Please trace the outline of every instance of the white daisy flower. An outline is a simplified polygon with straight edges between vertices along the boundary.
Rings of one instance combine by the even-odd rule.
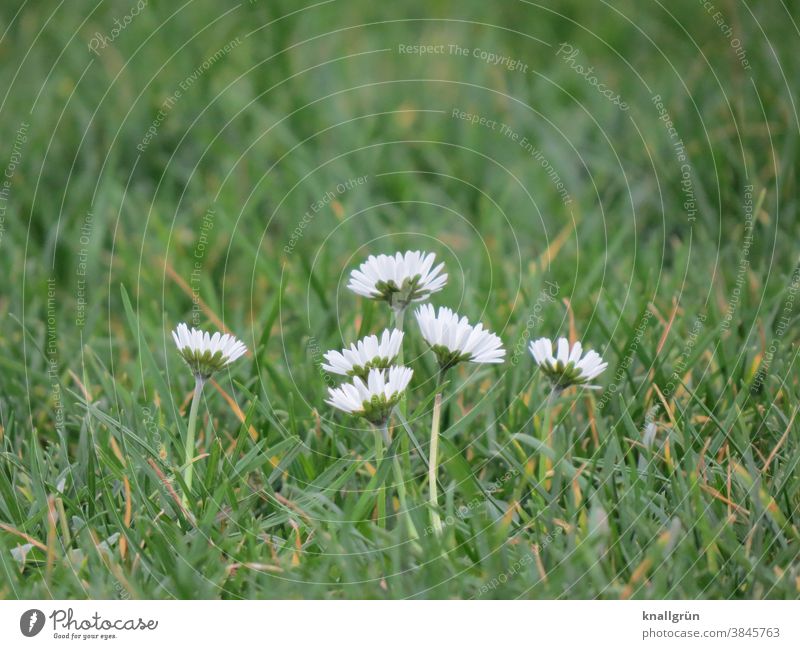
[[[558,338],[556,354],[553,354],[553,342],[549,339],[544,337],[530,343],[530,349],[535,361],[542,369],[548,379],[557,390],[562,390],[573,385],[583,386],[590,389],[599,389],[599,386],[588,384],[608,367],[608,363],[603,361],[600,355],[593,350],[588,352],[582,357],[583,348],[579,341],[570,348],[567,338]]]
[[[404,253],[397,252],[394,256],[381,254],[377,256],[371,255],[359,268],[351,272],[348,288],[359,295],[372,299],[385,300],[396,310],[403,310],[412,302],[423,301],[446,285],[448,274],[442,273],[444,262],[433,268],[436,254],[417,251],[408,251]]]
[[[394,362],[400,351],[404,334],[399,329],[387,330],[382,333],[380,340],[376,335],[368,336],[340,352],[332,350],[327,352],[324,357],[327,362],[321,365],[324,370],[332,373],[347,376],[358,376],[365,379],[371,369],[376,368],[382,369],[387,368]]]
[[[337,388],[329,388],[329,398],[326,403],[347,413],[360,416],[377,425],[381,425],[386,422],[393,407],[399,402],[413,375],[413,369],[402,366],[393,366],[387,369],[374,368],[369,371],[366,382],[356,375],[351,383],[347,383]]]
[[[417,309],[415,314],[423,337],[436,354],[442,369],[448,369],[460,362],[467,361],[478,363],[502,363],[506,352],[498,335],[483,329],[482,323],[475,326],[470,325],[466,317],[460,317],[447,307],[440,307],[437,315],[432,305],[428,304]]]
[[[184,322],[177,326],[172,335],[179,352],[196,377],[204,380],[225,367],[247,352],[247,347],[234,336],[217,332],[211,335],[207,332],[193,328],[190,330]]]

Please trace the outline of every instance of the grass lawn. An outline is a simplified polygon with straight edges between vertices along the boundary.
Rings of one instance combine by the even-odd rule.
[[[9,1],[1,9],[0,269],[0,598],[798,598],[800,594],[800,377],[797,366],[800,301],[798,181],[798,6],[796,2],[502,1],[298,2],[287,0],[85,3]],[[322,370],[323,354],[392,325],[391,309],[347,290],[349,274],[372,254],[426,250],[445,263],[448,285],[430,298],[500,335],[507,352],[503,364],[461,363],[449,373],[443,401],[438,478],[441,534],[432,527],[427,462],[437,366],[410,310],[405,317],[404,360],[414,371],[407,397],[391,417],[386,459],[379,463],[369,425],[324,403],[339,378]],[[169,333],[183,321],[208,330],[228,329],[247,345],[249,353],[207,382],[200,401],[192,488],[182,478],[193,380]],[[609,362],[594,391],[572,387],[553,397],[527,346],[538,337],[577,339]]]

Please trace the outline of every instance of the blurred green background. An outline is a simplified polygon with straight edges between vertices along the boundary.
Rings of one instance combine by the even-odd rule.
[[[0,118],[4,136],[0,151],[0,254],[5,281],[0,296],[0,524],[1,597],[797,597],[798,428],[796,414],[797,263],[798,3],[549,1],[240,2],[131,2],[4,2],[0,12]],[[449,413],[451,443],[442,476],[449,513],[483,495],[442,541],[410,539],[347,519],[369,477],[354,460],[370,453],[368,435],[326,407],[320,354],[388,324],[387,313],[346,291],[346,274],[369,254],[421,248],[446,261],[451,282],[436,299],[500,333],[511,362],[495,370],[464,368]],[[524,345],[529,338],[573,333],[611,362],[601,396],[572,395],[560,408],[559,434],[574,441],[575,486],[559,492],[535,479],[544,456],[515,435],[541,438],[543,390]],[[172,346],[169,330],[180,321],[236,332],[254,353],[207,393],[197,525],[184,518],[165,485],[179,461],[190,378]],[[416,435],[425,441],[432,363],[414,336]],[[418,523],[426,525],[424,463],[411,457]],[[639,439],[654,407],[659,444],[648,451]],[[512,468],[517,473],[494,495],[485,486]],[[513,577],[487,590],[486,585],[522,560]],[[122,286],[132,302],[126,316]]]

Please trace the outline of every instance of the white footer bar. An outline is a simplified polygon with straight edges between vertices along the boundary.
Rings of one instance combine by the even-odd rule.
[[[800,601],[405,601],[128,601],[0,601],[0,636],[7,647],[88,646],[97,643],[116,648],[191,647],[195,641],[202,646],[234,647],[230,643],[255,641],[260,646],[393,649],[452,647],[459,649],[495,647],[594,646],[618,648],[648,646],[742,647],[800,647]]]

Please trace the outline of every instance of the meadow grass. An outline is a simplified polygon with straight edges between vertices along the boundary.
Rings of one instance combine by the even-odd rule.
[[[4,285],[0,297],[0,598],[797,598],[800,591],[798,511],[800,504],[797,346],[800,274],[797,249],[797,5],[716,2],[729,36],[702,3],[558,2],[547,8],[527,2],[193,2],[186,6],[152,0],[126,22],[135,4],[2,3],[0,122],[3,126],[0,243]],[[391,325],[389,310],[346,291],[347,275],[370,254],[410,249],[437,252],[451,278],[435,299],[500,334],[509,352],[503,366],[461,366],[450,374],[439,450],[442,535],[431,529],[426,457],[437,367],[409,317],[404,360],[416,369],[405,416],[394,416],[388,456],[399,452],[415,538],[401,519],[391,463],[376,465],[369,427],[323,404],[334,378],[321,371],[322,353]],[[203,391],[192,494],[184,508],[182,467],[188,410],[194,383],[168,333],[180,321],[234,332],[250,350]],[[526,349],[529,339],[560,334],[580,339],[610,362],[598,392],[568,390],[545,409],[549,391]],[[385,525],[376,519],[375,492],[390,493]],[[400,45],[445,45],[441,53],[401,53]],[[626,109],[602,95],[587,73],[623,98]],[[516,69],[490,63],[484,51],[521,62]],[[747,64],[730,43],[739,38]]]

